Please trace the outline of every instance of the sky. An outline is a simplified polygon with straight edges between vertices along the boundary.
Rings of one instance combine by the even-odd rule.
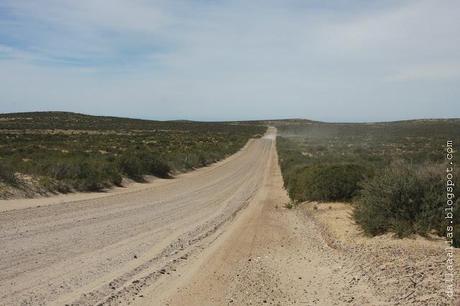
[[[234,120],[286,118],[304,118],[326,121],[384,121],[421,118],[460,118],[460,0],[373,1],[273,0],[157,0],[0,0],[0,112],[39,111],[54,110],[153,119]]]

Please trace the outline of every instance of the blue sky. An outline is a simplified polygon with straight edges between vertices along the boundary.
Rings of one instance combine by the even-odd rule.
[[[225,120],[299,117],[329,121],[375,121],[419,118],[460,117],[460,2],[455,0],[431,1],[311,1],[307,0],[263,1],[218,1],[196,0],[181,1],[95,0],[0,0],[0,112],[51,110],[73,111],[86,113],[159,119]]]

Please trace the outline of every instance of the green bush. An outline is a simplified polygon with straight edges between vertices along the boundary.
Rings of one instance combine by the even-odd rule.
[[[103,172],[107,177],[110,182],[111,183],[117,186],[121,186],[122,182],[122,176],[119,171],[115,164],[108,163],[107,165],[106,163],[102,169]]]
[[[46,167],[44,171],[46,173],[50,173],[52,181],[42,179],[42,186],[53,191],[65,192],[69,192],[68,187],[63,188],[62,186],[70,186],[81,191],[98,191],[112,185],[120,185],[122,178],[116,167],[112,164],[104,160],[89,159],[81,158],[75,158],[73,159],[63,160]]]
[[[143,181],[143,175],[148,174],[154,175],[158,177],[165,178],[170,177],[171,168],[168,164],[151,153],[143,152],[140,153],[132,152],[130,153],[126,153],[120,158],[119,162],[119,166],[122,173],[133,179]]]
[[[130,178],[140,181],[143,180],[143,167],[142,162],[138,156],[137,156],[133,153],[126,153],[120,157],[119,162],[119,167],[122,173],[123,173]]]
[[[359,188],[359,182],[371,173],[365,167],[355,164],[315,164],[293,170],[292,174],[288,175],[287,188],[291,198],[300,201],[312,200],[323,201],[331,201],[350,200],[357,192]]]
[[[18,184],[18,180],[12,168],[4,164],[0,164],[0,181],[5,183],[7,184],[14,185],[14,186]]]
[[[433,232],[440,235],[445,235],[447,223],[445,219],[444,209],[446,201],[445,186],[445,167],[424,166],[417,167],[399,162],[393,165],[371,179],[363,182],[361,193],[354,212],[355,219],[362,227],[365,232],[371,235],[376,235],[388,232],[394,232],[397,236],[402,237],[417,233],[423,235]],[[460,212],[457,199],[455,205],[456,209],[454,222],[458,231],[460,224]]]
[[[78,169],[78,173],[76,179],[76,185],[77,189],[84,191],[98,191],[104,188],[108,183],[108,177],[106,177],[106,173],[103,171],[101,166],[95,163],[83,162],[76,166]]]
[[[170,177],[171,167],[170,169],[169,165],[162,160],[158,158],[158,157],[151,153],[142,153],[137,155],[141,163],[143,169],[142,170],[143,173],[158,176],[156,177],[166,178]]]

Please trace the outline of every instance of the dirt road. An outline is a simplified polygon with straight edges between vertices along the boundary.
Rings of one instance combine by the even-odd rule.
[[[322,240],[314,225],[283,208],[288,199],[283,189],[276,156],[274,129],[261,139],[252,140],[244,149],[227,159],[212,166],[183,175],[173,180],[160,180],[142,189],[90,199],[66,201],[40,201],[40,207],[21,205],[21,209],[11,209],[11,203],[1,201],[0,206],[10,207],[0,213],[0,305],[113,305],[117,304],[172,305],[218,305],[303,304],[338,305],[349,303],[359,305],[379,305],[378,301],[371,289],[352,272],[347,270],[343,262]]]
[[[193,258],[193,262],[179,266],[176,273],[144,291],[142,299],[137,299],[134,305],[319,305],[390,305],[382,301],[384,297],[379,297],[359,271],[353,268],[347,258],[327,245],[316,225],[302,213],[284,208],[289,199],[284,189],[275,148],[273,145],[269,158],[262,185],[247,209],[245,209],[233,223],[223,229],[222,233],[215,242],[203,243],[203,250]]]
[[[272,149],[272,139],[266,138],[251,141],[242,151],[222,162],[181,176],[177,179],[155,182],[147,189],[84,200],[60,203],[49,205],[43,199],[40,206],[0,212],[0,305],[33,305],[50,304],[63,305],[67,303],[94,304],[101,302],[126,302],[136,295],[138,284],[151,285],[164,274],[163,269],[173,260],[182,261],[207,237],[214,233],[248,203],[261,186]],[[1,201],[0,206],[12,206],[6,201]]]

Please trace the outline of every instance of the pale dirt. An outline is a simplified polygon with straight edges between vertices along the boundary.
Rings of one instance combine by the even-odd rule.
[[[460,291],[460,282],[456,281],[456,304],[454,298],[448,298],[445,292],[446,286],[444,282],[446,270],[446,241],[436,236],[428,238],[417,236],[397,240],[392,233],[371,238],[364,235],[357,224],[355,224],[352,217],[353,209],[350,204],[338,203],[305,203],[298,209],[300,213],[314,222],[329,246],[346,256],[348,264],[356,271],[362,271],[362,276],[367,279],[380,294],[385,296],[390,305],[460,305],[459,295]],[[454,249],[455,275],[460,271],[460,249]]]
[[[274,130],[270,130],[264,138],[250,141],[244,149],[227,159],[212,166],[182,175],[173,180],[158,180],[145,186],[116,191],[107,195],[73,195],[69,198],[41,199],[40,208],[35,200],[20,202],[0,201],[4,208],[0,215],[0,305],[129,305],[292,305],[396,305],[391,295],[400,293],[396,289],[384,291],[356,264],[356,259],[333,244],[325,223],[301,209],[289,210],[283,207],[289,200],[284,190],[277,160]]]
[[[284,188],[277,160],[276,149],[272,148],[262,186],[256,196],[250,204],[232,224],[227,227],[217,241],[203,251],[187,266],[182,266],[165,280],[145,290],[143,298],[136,300],[136,305],[326,305],[386,305],[365,280],[360,280],[360,273],[347,267],[346,258],[327,245],[317,228],[309,218],[305,218],[295,211],[283,207],[289,200]]]

